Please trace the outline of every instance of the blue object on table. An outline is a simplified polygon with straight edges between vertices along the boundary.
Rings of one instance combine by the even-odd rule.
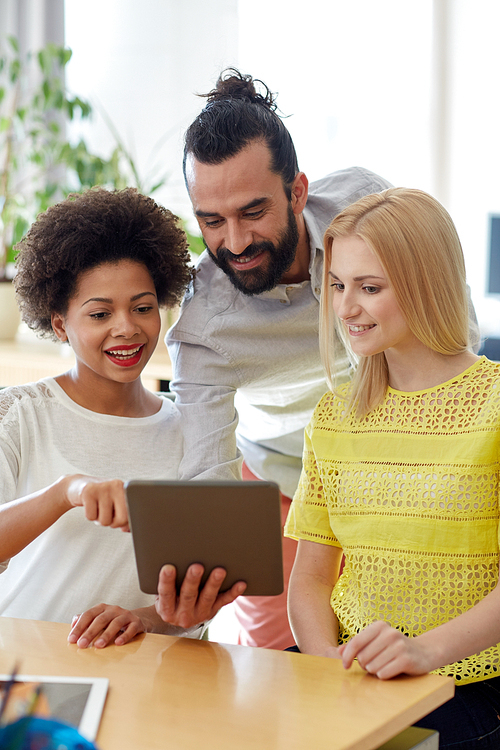
[[[0,750],[97,750],[96,746],[80,734],[76,728],[55,720],[38,717],[25,716],[12,723],[0,728]]]

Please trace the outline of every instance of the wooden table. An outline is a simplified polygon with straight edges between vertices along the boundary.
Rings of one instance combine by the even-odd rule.
[[[437,676],[401,677],[383,683],[357,666],[346,672],[339,661],[285,652],[226,645],[157,635],[142,635],[126,646],[81,650],[67,642],[68,625],[0,617],[0,673],[10,672],[16,659],[20,659],[22,672],[32,674],[107,677],[111,682],[97,741],[100,750],[311,750],[373,750],[450,698],[454,692],[453,680]]]

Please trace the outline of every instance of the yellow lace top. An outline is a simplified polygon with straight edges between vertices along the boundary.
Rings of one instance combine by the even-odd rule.
[[[344,570],[333,590],[330,601],[340,623],[339,642],[344,642],[375,620],[383,620],[410,636],[417,636],[461,614],[472,607],[497,585],[499,565],[499,538],[500,365],[483,357],[459,376],[439,386],[419,392],[406,393],[389,389],[382,404],[361,421],[345,411],[346,401],[339,397],[349,386],[342,386],[338,396],[328,392],[319,402],[306,432],[302,475],[285,528],[286,536],[342,547],[346,560]],[[500,644],[461,661],[435,671],[464,684],[500,674]]]

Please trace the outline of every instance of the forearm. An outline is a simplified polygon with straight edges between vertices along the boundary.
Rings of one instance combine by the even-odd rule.
[[[180,468],[181,479],[201,479],[234,480],[241,479],[241,455],[237,447],[236,438],[237,414],[234,407],[234,391],[227,392],[222,388],[186,388],[178,390],[176,396],[176,405],[181,414],[184,444],[184,455]]]
[[[238,417],[234,402],[235,394],[240,384],[239,378],[232,365],[223,357],[208,346],[190,344],[171,339],[167,342],[175,374],[170,386],[176,397],[176,405],[181,414],[184,449],[184,455],[180,469],[180,479],[207,479],[230,480],[241,479],[241,456],[237,448],[236,433]]]
[[[290,624],[299,649],[307,654],[337,657],[338,635],[338,622],[330,604],[331,592],[338,578],[342,554],[342,548],[300,540],[290,582],[288,602]]]
[[[291,628],[297,644],[301,652],[313,655],[334,656],[338,645],[338,621],[330,605],[331,587],[328,582],[311,575],[305,574],[298,574],[291,579],[288,605],[288,609]]]
[[[49,486],[39,491],[15,500],[0,506],[0,561],[4,561],[13,557],[23,549],[60,518],[71,507],[66,497],[65,486],[66,478],[61,478]]]

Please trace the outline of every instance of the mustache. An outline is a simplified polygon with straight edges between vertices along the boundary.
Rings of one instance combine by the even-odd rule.
[[[274,249],[273,243],[269,241],[264,241],[260,243],[253,243],[246,248],[243,252],[236,255],[227,249],[222,247],[217,250],[216,256],[218,261],[222,262],[230,260],[236,260],[240,258],[246,258],[250,259],[258,255],[264,251],[268,251],[272,253]]]

